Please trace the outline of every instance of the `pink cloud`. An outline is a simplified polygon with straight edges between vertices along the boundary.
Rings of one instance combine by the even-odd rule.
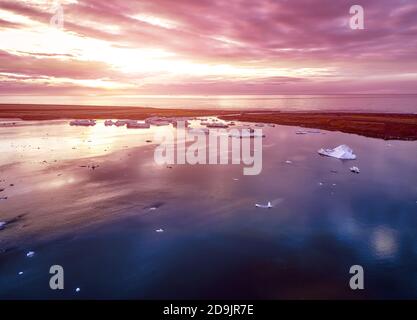
[[[213,81],[203,76],[199,79],[188,77],[179,77],[170,83],[144,85],[135,89],[128,89],[134,93],[176,93],[215,94],[252,93],[355,92],[392,92],[394,88],[400,92],[417,92],[415,84],[417,76],[417,2],[413,0],[362,0],[361,4],[365,10],[365,30],[350,30],[349,25],[349,8],[353,3],[349,0],[261,0],[257,1],[249,0],[230,1],[222,0],[155,0],[139,1],[117,0],[112,1],[92,0],[80,0],[76,3],[65,5],[65,30],[83,37],[106,41],[116,47],[135,48],[159,48],[173,53],[180,58],[200,63],[237,64],[254,68],[276,67],[299,68],[328,68],[335,71],[334,79],[329,76],[319,79],[312,76],[280,78],[269,77],[257,80],[235,79]],[[82,61],[71,55],[61,54],[61,59],[56,59],[60,54],[45,54],[40,49],[20,55],[0,51],[0,72],[32,76],[61,77],[76,79],[107,79],[130,82],[132,78],[112,69],[111,65],[102,62]],[[29,3],[0,1],[0,8],[45,24],[49,23],[51,13]],[[175,23],[172,29],[137,20],[133,16],[139,14],[154,16]],[[0,29],[16,28],[20,25],[0,19]],[[106,31],[105,26],[118,26],[118,31]],[[32,91],[43,90],[34,86]]]

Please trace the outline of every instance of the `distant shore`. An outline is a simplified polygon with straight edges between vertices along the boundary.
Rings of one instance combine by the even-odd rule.
[[[180,109],[135,107],[103,106],[37,105],[11,104],[0,104],[0,118],[4,118],[28,120],[84,119],[127,119],[142,120],[150,116],[173,117],[193,117],[216,116],[222,119],[230,121],[259,122],[302,127],[356,134],[368,137],[390,140],[407,140],[412,141],[417,140],[417,114],[375,113],[349,112],[303,112],[257,111],[215,110]]]

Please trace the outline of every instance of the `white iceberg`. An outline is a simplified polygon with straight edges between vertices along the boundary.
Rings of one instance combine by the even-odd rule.
[[[319,150],[318,151],[319,154],[325,156],[333,157],[344,160],[355,160],[356,156],[353,152],[353,151],[349,146],[345,145],[341,145],[333,149],[323,149],[323,148]]]
[[[129,121],[126,126],[127,126],[128,129],[146,129],[150,128],[150,124],[148,123],[143,123],[135,121]]]
[[[125,126],[129,121],[130,120],[118,120],[113,124],[118,127],[121,126]]]
[[[360,169],[358,167],[354,166],[355,167],[351,167],[350,170],[351,172],[359,174],[360,173]]]
[[[35,253],[34,251],[30,251],[25,255],[28,257],[33,257]]]
[[[256,207],[261,208],[268,208],[268,209],[273,207],[271,203],[272,202],[268,202],[265,206],[265,204],[255,204]]]
[[[0,221],[0,231],[6,224],[6,222],[2,221]]]
[[[82,119],[80,120],[76,120],[70,121],[70,125],[73,126],[95,126],[96,124],[95,120]]]
[[[212,122],[213,123],[209,123],[205,126],[208,128],[226,128],[230,127],[228,125],[224,123],[220,123]]]
[[[162,229],[158,229],[154,231],[158,232],[156,233],[161,233],[165,231]]]
[[[274,207],[281,203],[284,199],[282,198],[278,198],[268,202],[267,204],[255,204],[255,207],[265,209],[269,209]]]

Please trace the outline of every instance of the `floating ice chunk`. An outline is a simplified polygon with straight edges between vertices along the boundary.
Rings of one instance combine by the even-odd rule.
[[[78,286],[75,290],[75,292],[78,292],[76,293],[80,292],[80,288]]]
[[[162,229],[158,229],[154,231],[158,232],[156,233],[161,233],[165,231]]]
[[[127,120],[118,120],[114,123],[115,127],[116,125],[117,127],[126,125],[129,121]]]
[[[146,129],[150,128],[150,124],[148,123],[142,123],[135,121],[129,121],[127,124],[127,128],[132,129],[132,128],[137,129]]]
[[[34,251],[31,251],[27,252],[26,256],[28,257],[32,257],[36,254],[35,253]]]
[[[205,126],[208,128],[228,128],[228,125],[224,123],[209,123]]]
[[[268,202],[265,206],[265,204],[255,204],[256,207],[261,208],[268,208],[268,209],[273,207],[271,203],[272,202]]]
[[[311,134],[319,134],[322,132],[318,130],[299,130],[295,132],[297,133],[296,134],[300,135]]]
[[[344,160],[352,160],[356,159],[356,155],[352,153],[354,152],[353,151],[349,146],[345,145],[341,145],[333,149],[323,149],[323,148],[319,150],[318,151],[319,154],[325,156],[333,157]]]
[[[18,275],[22,275],[23,273],[21,270],[18,274]]]
[[[269,200],[267,204],[255,204],[255,207],[265,209],[269,209],[274,207],[283,201],[283,199],[281,198],[276,199],[271,201],[270,202]]]
[[[70,125],[73,126],[95,126],[96,124],[95,120],[82,119],[80,120],[76,120],[70,121]]]
[[[285,163],[288,164],[292,164],[292,161],[290,160],[286,160]]]
[[[360,173],[360,169],[358,167],[354,166],[350,168],[350,171],[354,173],[358,173],[356,174]]]
[[[147,123],[151,125],[160,126],[168,125],[171,123],[171,119],[163,117],[152,116],[154,117],[145,118],[145,123]]]
[[[6,222],[4,221],[0,221],[0,231],[6,224]]]

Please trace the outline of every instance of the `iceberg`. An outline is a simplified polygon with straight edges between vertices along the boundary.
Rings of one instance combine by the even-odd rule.
[[[34,251],[30,251],[25,255],[28,257],[33,257],[35,253]]]
[[[217,123],[213,122],[208,124],[205,126],[208,128],[228,128],[228,125],[223,123]]]
[[[320,155],[332,157],[344,160],[355,160],[356,156],[353,152],[353,151],[349,146],[345,145],[341,145],[333,149],[321,149],[317,151]]]
[[[350,170],[351,172],[359,174],[360,173],[360,169],[358,167],[354,166],[355,167],[351,167]]]
[[[95,126],[96,124],[95,120],[91,120],[83,119],[81,120],[74,120],[70,122],[70,125],[73,126]]]
[[[148,123],[142,123],[135,121],[129,121],[126,126],[127,126],[128,129],[146,129],[150,128],[150,124]]]

